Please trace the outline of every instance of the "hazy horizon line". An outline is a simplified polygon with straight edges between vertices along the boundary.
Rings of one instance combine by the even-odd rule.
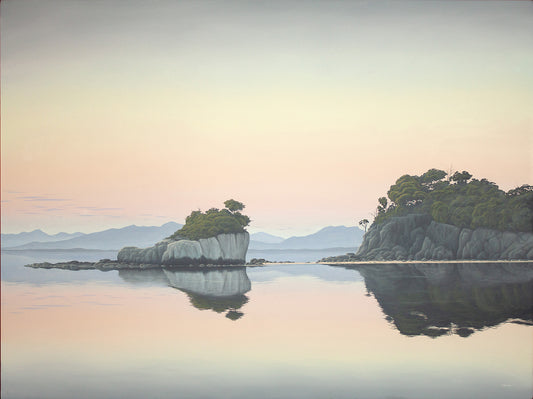
[[[39,227],[29,230],[14,232],[7,232],[1,231],[1,235],[15,235],[40,231],[48,235],[53,236],[60,234],[73,234],[80,233],[85,235],[92,234],[114,229],[117,230],[132,226],[137,227],[161,227],[169,223],[174,223],[184,225],[184,223],[173,221],[169,221],[159,225],[151,224],[142,225],[140,224],[126,224],[121,227],[110,227],[88,232],[80,231],[66,231],[64,230],[56,232],[48,232],[49,230],[44,227]],[[327,225],[314,230],[310,233],[296,233],[285,236],[278,233],[271,233],[272,229],[250,228],[245,229],[251,234],[264,233],[284,239],[293,237],[304,236],[316,233],[327,227],[344,227],[348,228],[353,227],[357,228],[362,231],[365,231],[355,224],[354,226],[338,225],[330,224],[332,225]]]

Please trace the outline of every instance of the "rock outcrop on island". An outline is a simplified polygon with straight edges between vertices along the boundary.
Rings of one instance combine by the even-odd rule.
[[[433,168],[419,176],[407,174],[400,176],[383,197],[379,197],[373,224],[365,235],[357,254],[324,259],[325,262],[333,261],[442,260],[533,260],[533,186],[525,184],[507,191],[501,190],[497,184],[485,178],[478,179],[466,171],[452,173]],[[369,222],[366,218],[358,223],[366,228]]]
[[[165,239],[151,247],[147,248],[126,247],[120,250],[117,256],[117,261],[123,263],[165,265],[174,265],[178,266],[189,265],[231,265],[244,264],[249,242],[249,235],[247,231],[242,233],[220,234],[215,237],[205,238],[195,240],[177,239],[179,240]]]
[[[505,232],[483,228],[474,229],[462,228],[433,221],[431,216],[422,214],[412,214],[407,216],[397,217],[392,217],[379,224],[372,225],[364,238],[363,243],[352,260],[478,260],[533,260],[533,234],[525,232]]]

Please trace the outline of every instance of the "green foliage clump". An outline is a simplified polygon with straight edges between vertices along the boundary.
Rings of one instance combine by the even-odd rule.
[[[458,227],[475,229],[481,227],[505,231],[514,231],[531,232],[533,228],[533,186],[523,185],[507,192],[500,190],[496,184],[485,179],[473,179],[471,174],[466,171],[449,174],[439,169],[431,169],[420,176],[403,175],[392,185],[387,193],[388,200],[384,196],[378,199],[377,213],[374,222],[378,224],[393,216],[402,216],[413,213],[430,215],[435,222],[450,224]]]
[[[365,232],[366,234],[367,226],[369,224],[369,220],[365,218],[366,219],[363,219],[359,221],[359,225],[364,227]]]
[[[174,240],[182,238],[193,240],[197,240],[203,238],[213,237],[219,234],[230,233],[238,233],[245,232],[245,228],[250,222],[250,218],[239,212],[244,209],[245,205],[232,199],[224,202],[225,208],[220,210],[216,208],[211,208],[205,212],[197,211],[193,211],[186,219],[185,225],[168,238],[174,239]]]

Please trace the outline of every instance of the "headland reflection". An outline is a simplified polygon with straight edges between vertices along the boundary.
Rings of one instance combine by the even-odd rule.
[[[477,331],[506,322],[533,324],[533,264],[491,263],[472,263],[440,264],[430,263],[418,264],[398,263],[396,264],[367,264],[348,267],[358,270],[364,278],[368,292],[374,296],[385,314],[387,319],[402,334],[408,336],[425,335],[431,337],[453,334],[466,337]]]

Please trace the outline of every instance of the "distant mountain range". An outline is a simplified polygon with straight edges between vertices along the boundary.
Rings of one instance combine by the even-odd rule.
[[[278,244],[285,240],[285,238],[276,236],[267,233],[261,232],[257,232],[259,233],[254,233],[250,234],[250,240],[252,241],[264,243],[269,244]]]
[[[249,248],[261,250],[268,249],[314,249],[337,248],[341,247],[346,248],[356,248],[361,244],[364,232],[358,228],[354,227],[338,226],[328,226],[311,235],[303,236],[297,236],[284,239],[280,237],[272,236],[265,233],[260,233],[252,234]],[[268,238],[267,242],[264,238]]]
[[[50,235],[40,230],[15,234],[1,234],[1,249],[31,250],[56,249],[71,249],[75,248],[109,250],[117,250],[125,246],[148,247],[169,236],[183,226],[173,221],[159,226],[137,226],[133,225],[122,228],[116,228],[88,234],[80,233],[59,233],[55,235]],[[354,249],[362,243],[363,232],[356,227],[330,226],[324,228],[313,234],[305,236],[291,237],[286,239],[262,232],[251,234],[249,249],[253,250],[312,249],[337,248],[341,247]]]
[[[66,240],[84,235],[84,234],[79,232],[75,233],[59,233],[54,235],[50,235],[38,229],[30,232],[24,232],[16,234],[1,234],[1,241],[2,247],[12,247],[26,244],[30,242],[48,242]]]
[[[170,222],[159,226],[138,226],[132,225],[122,228],[115,228],[89,234],[75,233],[75,237],[64,239],[55,239],[62,233],[52,236],[38,230],[29,233],[7,234],[1,234],[1,245],[3,249],[67,249],[76,248],[110,250],[116,250],[126,246],[148,247],[169,236],[183,226],[174,222]],[[43,236],[44,240],[38,238]]]

